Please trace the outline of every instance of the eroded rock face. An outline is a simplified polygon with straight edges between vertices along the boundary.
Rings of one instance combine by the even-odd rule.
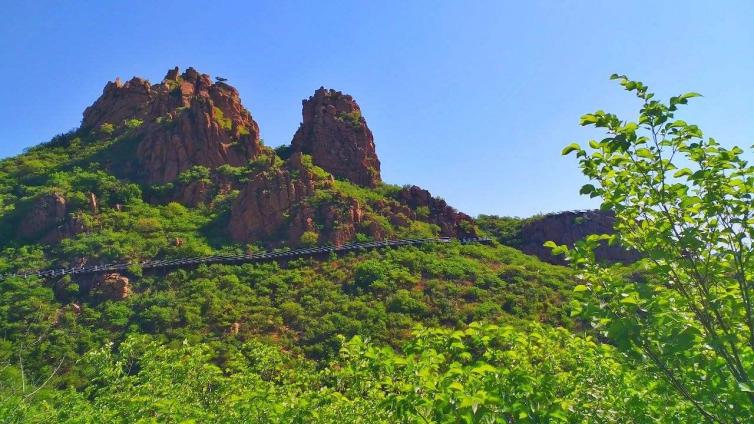
[[[140,138],[136,151],[136,170],[142,179],[150,183],[162,183],[174,180],[180,173],[196,165],[214,168],[224,164],[242,166],[258,155],[261,149],[258,126],[250,114],[242,105],[236,89],[222,82],[213,83],[208,75],[199,73],[190,67],[181,75],[176,67],[169,71],[161,83],[152,85],[143,79],[134,78],[124,84],[118,80],[107,84],[101,97],[91,106],[85,110],[82,125],[83,129],[99,129],[104,124],[111,124],[118,127],[128,120],[137,119],[143,122],[135,131],[135,136]]]
[[[56,193],[44,194],[34,201],[30,209],[20,222],[16,232],[18,236],[26,239],[39,241],[43,243],[54,243],[85,231],[83,222],[76,216],[68,213],[67,201],[63,195]]]
[[[153,97],[152,89],[149,82],[138,77],[134,77],[124,84],[118,77],[114,82],[108,82],[103,90],[103,94],[92,105],[85,109],[81,126],[88,129],[99,128],[106,123],[115,125],[129,119],[145,119],[150,111],[150,102]]]
[[[298,245],[304,232],[309,231],[317,233],[319,237],[317,241],[321,244],[330,244],[339,246],[353,241],[358,232],[364,233],[376,240],[384,239],[386,235],[381,227],[375,223],[370,223],[363,206],[356,199],[343,198],[316,206],[304,205],[297,209],[289,227],[288,240],[291,245]]]
[[[517,247],[525,253],[533,255],[546,262],[562,265],[567,264],[562,256],[553,256],[549,248],[542,246],[547,241],[552,241],[559,245],[567,245],[571,247],[577,241],[582,239],[591,234],[614,234],[614,214],[594,209],[593,211],[572,211],[546,215],[542,218],[526,223],[521,230],[521,243]],[[595,253],[597,261],[629,263],[634,262],[639,259],[638,253],[626,250],[619,246],[603,245],[596,249]]]
[[[210,184],[202,180],[197,181],[193,181],[182,187],[173,200],[186,206],[195,207],[201,204],[207,204],[210,200]]]
[[[269,170],[256,175],[241,191],[231,206],[231,215],[229,227],[230,235],[234,240],[241,241],[270,238],[279,233],[292,207],[300,203],[314,192],[318,180],[302,163],[302,154],[296,153],[288,160],[283,168]],[[328,184],[327,180],[319,182],[323,184]]]
[[[407,205],[415,211],[421,211],[427,215],[419,218],[439,226],[441,230],[441,235],[448,237],[475,237],[476,233],[475,226],[472,218],[465,214],[458,211],[447,204],[445,200],[433,197],[430,192],[417,186],[411,186],[402,189],[398,195],[399,201]]]
[[[67,208],[66,204],[66,200],[61,194],[55,193],[51,193],[39,197],[33,204],[29,211],[20,223],[17,232],[18,235],[27,239],[33,239],[41,237],[53,228],[62,223],[66,217]]]
[[[380,163],[377,157],[372,133],[369,129],[358,105],[351,96],[332,90],[320,88],[307,100],[303,100],[303,121],[293,138],[292,150],[312,155],[314,164],[324,169],[337,177],[346,179],[356,184],[369,187],[377,186],[381,182],[380,171]]]

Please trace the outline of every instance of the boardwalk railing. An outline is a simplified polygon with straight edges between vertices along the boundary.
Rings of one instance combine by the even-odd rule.
[[[445,237],[437,238],[403,239],[344,244],[339,246],[322,246],[279,251],[234,255],[220,255],[138,262],[107,264],[82,267],[55,269],[0,275],[0,280],[15,277],[27,278],[32,277],[52,278],[68,275],[92,274],[125,271],[134,266],[147,270],[188,267],[204,264],[233,263],[247,263],[294,259],[334,253],[336,254],[354,251],[435,243],[450,243],[453,239]],[[462,243],[487,243],[492,240],[485,238],[464,238],[457,240]]]

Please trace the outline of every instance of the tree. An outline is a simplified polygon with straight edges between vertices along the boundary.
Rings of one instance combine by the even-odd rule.
[[[579,271],[584,283],[574,288],[582,300],[574,305],[574,312],[589,318],[594,326],[636,359],[646,361],[710,422],[749,422],[754,414],[754,264],[752,260],[754,169],[744,158],[744,150],[738,147],[725,148],[711,138],[705,138],[699,128],[675,117],[678,107],[700,94],[688,93],[670,98],[667,103],[656,100],[645,85],[621,75],[612,75],[628,91],[634,93],[642,103],[637,121],[624,121],[615,115],[601,111],[582,116],[580,124],[604,130],[608,134],[601,141],[591,140],[587,149],[573,143],[563,150],[563,154],[576,153],[582,171],[592,182],[582,187],[580,193],[602,198],[602,208],[615,210],[615,236],[591,236],[571,249],[549,243],[555,253],[564,253]],[[592,250],[603,241],[620,244],[641,253],[643,259],[638,272],[630,273],[618,265],[607,266],[596,263]]]

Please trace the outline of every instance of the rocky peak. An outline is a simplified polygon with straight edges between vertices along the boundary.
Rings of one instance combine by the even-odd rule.
[[[105,124],[110,124],[117,128],[131,120],[138,120],[142,122],[134,132],[139,141],[136,151],[136,168],[140,177],[150,183],[163,183],[173,180],[183,171],[197,165],[213,168],[226,164],[241,166],[257,156],[261,150],[258,125],[242,104],[237,90],[224,82],[213,83],[208,75],[189,67],[182,75],[177,67],[168,71],[162,82],[152,85],[148,81],[135,77],[124,84],[117,79],[105,86],[101,97],[85,110],[81,128],[88,130],[101,128]]]
[[[364,118],[358,105],[351,96],[334,90],[320,88],[307,100],[303,100],[303,121],[293,138],[292,149],[312,156],[313,163],[337,177],[347,179],[354,183],[369,187],[377,186],[381,182],[380,173],[380,163],[377,157],[372,134]]]
[[[149,82],[136,76],[124,84],[118,77],[114,82],[108,82],[103,90],[103,94],[92,105],[85,109],[82,122],[82,128],[97,128],[106,123],[120,123],[128,119],[143,119],[147,113],[150,99],[152,94]]]

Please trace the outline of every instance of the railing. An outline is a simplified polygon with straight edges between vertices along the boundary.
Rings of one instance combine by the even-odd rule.
[[[132,267],[136,266],[144,270],[187,267],[202,264],[235,263],[249,263],[291,259],[335,253],[336,254],[354,251],[425,244],[430,243],[450,243],[453,239],[446,237],[438,238],[404,239],[345,244],[338,246],[322,246],[281,251],[234,255],[220,255],[164,260],[97,265],[85,267],[55,269],[0,275],[0,280],[15,277],[27,278],[32,277],[52,278],[70,275],[92,274],[125,271]],[[492,239],[484,238],[463,238],[458,240],[461,244],[474,243],[489,243]]]

